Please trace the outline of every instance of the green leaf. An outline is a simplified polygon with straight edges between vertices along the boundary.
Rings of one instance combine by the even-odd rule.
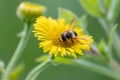
[[[114,39],[114,35],[117,27],[117,24],[113,26],[111,31],[110,34],[108,43],[110,50]]]
[[[23,71],[25,66],[26,65],[22,63],[18,65],[17,65],[13,71],[12,72],[10,76],[10,80],[17,80],[17,79]]]
[[[97,46],[101,54],[106,60],[107,61],[109,61],[111,56],[111,51],[110,53],[111,49],[110,51],[109,48],[103,39],[102,38],[100,42]]]
[[[110,6],[111,2],[111,0],[97,0],[99,4],[101,11],[105,13],[106,14]]]
[[[97,0],[79,0],[85,10],[93,16],[96,17],[100,17],[104,15],[100,8],[99,4],[98,4]]]
[[[84,16],[80,17],[79,22],[80,25],[84,31],[84,32],[88,33],[87,30],[87,16],[86,15],[82,15]]]
[[[105,0],[97,0],[98,3],[101,11],[102,12],[105,14],[106,11],[105,6]]]
[[[68,24],[69,23],[70,23],[74,16],[76,19],[76,15],[71,11],[61,8],[59,8],[59,18],[64,18]]]
[[[64,18],[66,21],[66,23],[70,24],[72,19],[75,18],[76,20],[75,19],[76,22],[75,27],[80,27],[82,26],[78,23],[80,23],[78,17],[71,11],[61,8],[59,8],[59,18]]]
[[[88,33],[87,30],[87,17],[88,16],[84,15],[83,16],[79,18],[72,12],[68,10],[61,8],[59,8],[59,18],[64,18],[69,25],[70,23],[74,16],[76,20],[75,19],[76,22],[75,27],[77,27],[82,28],[84,32]]]
[[[52,61],[56,62],[69,65],[72,66],[70,65],[75,66],[79,68],[84,68],[88,70],[94,71],[101,74],[108,76],[117,80],[120,80],[120,78],[119,73],[108,67],[101,65],[98,64],[85,59],[79,58],[80,59],[75,59],[65,58],[57,57]]]
[[[110,6],[112,0],[101,0],[104,1],[106,11],[107,10],[108,10]]]
[[[109,21],[114,21],[117,17],[120,11],[120,0],[112,0],[108,13],[107,18]]]

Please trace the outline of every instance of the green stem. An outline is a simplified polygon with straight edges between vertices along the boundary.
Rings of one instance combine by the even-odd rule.
[[[28,75],[25,80],[35,80],[40,73],[45,69],[47,68],[45,67],[48,67],[51,61],[51,55],[50,58],[49,58],[45,61],[37,66],[32,70],[31,71]]]
[[[29,36],[31,32],[31,27],[29,31],[29,29],[30,25],[27,23],[25,23],[24,26],[23,32],[21,33],[23,33],[21,37],[20,42],[19,42],[17,47],[11,59],[6,68],[5,72],[3,76],[3,79],[1,80],[9,80],[10,74],[12,70],[16,64],[22,54],[22,53],[25,48],[28,41]]]
[[[62,63],[75,66],[82,68],[80,67],[87,69],[92,70],[90,71],[95,71],[95,72],[103,74],[109,77],[113,78],[117,80],[120,80],[120,75],[119,77],[120,73],[117,72],[110,68],[108,68],[104,66],[99,65],[83,59],[71,59],[59,58],[60,57],[54,59],[55,62]]]

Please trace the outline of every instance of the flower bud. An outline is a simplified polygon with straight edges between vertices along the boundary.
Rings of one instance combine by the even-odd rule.
[[[38,4],[34,4],[29,2],[22,2],[19,6],[17,10],[17,14],[18,18],[20,18],[22,20],[27,21],[31,21],[35,19],[37,17],[44,14],[44,13],[46,9],[44,6]]]

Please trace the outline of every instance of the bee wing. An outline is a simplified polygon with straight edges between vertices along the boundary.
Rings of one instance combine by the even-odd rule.
[[[73,19],[72,19],[69,27],[67,31],[71,31],[73,28],[76,22],[76,20],[74,16]]]

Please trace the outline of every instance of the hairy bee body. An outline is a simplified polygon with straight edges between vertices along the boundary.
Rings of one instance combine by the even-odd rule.
[[[62,41],[66,41],[70,39],[76,38],[77,37],[77,33],[73,30],[71,29],[74,27],[75,23],[75,19],[74,17],[71,21],[71,23],[69,27],[66,31],[62,33],[60,38]]]
[[[71,39],[77,37],[77,33],[74,31],[65,31],[65,32],[61,34],[61,40],[63,41],[67,41],[65,40]]]

